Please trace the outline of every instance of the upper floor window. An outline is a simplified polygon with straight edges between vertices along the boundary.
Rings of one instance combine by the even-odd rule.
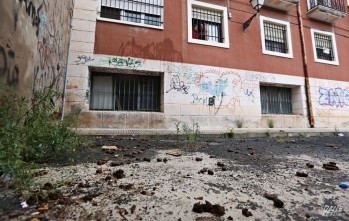
[[[188,0],[188,42],[213,46],[229,48],[228,24],[227,19],[227,13],[226,8],[219,6],[201,2],[192,0]]]
[[[335,37],[333,33],[315,30],[312,29],[311,31],[313,42],[313,46],[314,58],[316,62],[338,65],[338,61],[336,47]]]
[[[290,31],[290,27],[288,22],[278,20],[261,16],[261,29],[262,47],[263,53],[266,54],[278,56],[291,58],[293,57]]]
[[[100,11],[100,18],[105,19],[117,21],[128,24],[134,24],[142,26],[161,28],[163,27],[163,0],[101,0]]]

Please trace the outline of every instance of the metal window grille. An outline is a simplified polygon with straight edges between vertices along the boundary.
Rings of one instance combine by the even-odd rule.
[[[92,80],[90,102],[90,110],[107,110],[112,111],[116,110],[121,111],[145,111],[160,112],[160,76],[147,76],[139,75],[119,74],[109,75],[111,74],[92,73]]]
[[[277,87],[269,86],[260,86],[261,104],[262,110],[262,114],[292,114],[292,89],[290,88]]]
[[[314,8],[318,6],[321,6],[329,8],[335,10],[345,13],[346,12],[345,7],[344,1],[342,0],[311,0],[309,1],[310,5],[310,9]]]
[[[156,26],[163,26],[163,0],[101,0],[101,10],[100,15],[101,17],[138,23],[141,23]]]
[[[208,40],[209,41],[218,42],[222,43],[224,39],[224,37],[222,34],[223,15],[222,12],[213,11],[205,9],[200,8],[192,7],[192,35],[194,39]]]
[[[265,46],[266,50],[271,51],[273,51],[283,53],[288,53],[287,33],[287,29],[285,25],[282,25],[269,22],[264,22],[264,30]]]
[[[317,58],[320,59],[332,61],[334,61],[334,56],[332,44],[332,37],[327,35],[317,34],[319,33],[314,33],[315,46],[316,48]]]

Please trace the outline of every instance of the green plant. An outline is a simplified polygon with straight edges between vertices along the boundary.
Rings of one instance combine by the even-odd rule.
[[[334,131],[333,134],[334,136],[338,136],[339,132],[339,130],[337,126],[335,125]]]
[[[180,121],[178,122],[174,122],[174,123],[176,127],[176,147],[179,148],[179,141],[180,127],[181,122]]]
[[[245,122],[246,121],[242,118],[237,118],[239,119],[235,119],[234,122],[237,128],[242,128],[244,126]]]
[[[199,123],[193,123],[191,127],[187,124],[185,122],[182,126],[182,128],[189,146],[195,146],[195,143],[199,140],[200,136],[200,128],[198,124]]]
[[[33,92],[32,97],[28,98],[18,95],[14,89],[6,85],[0,84],[0,171],[8,175],[16,188],[21,191],[28,188],[32,185],[33,171],[37,164],[48,160],[60,152],[69,151],[74,151],[76,147],[80,144],[82,140],[78,134],[70,129],[76,122],[77,116],[71,116],[62,121],[57,117],[56,102],[62,95],[55,90],[56,80],[53,80],[48,87]]]
[[[268,119],[267,122],[269,128],[274,128],[274,120],[272,119]]]
[[[276,138],[276,142],[282,144],[287,142],[287,138],[289,137],[285,136],[277,136]]]
[[[268,130],[269,131],[265,132],[266,137],[270,137],[271,135],[270,131]]]
[[[232,128],[230,129],[229,130],[227,133],[228,138],[233,138],[234,136],[234,129]]]

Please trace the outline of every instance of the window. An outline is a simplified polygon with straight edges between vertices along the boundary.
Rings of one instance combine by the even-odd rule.
[[[311,29],[311,31],[313,42],[313,46],[314,58],[316,62],[338,65],[335,37],[333,33],[320,31]]]
[[[288,22],[278,20],[261,16],[261,28],[262,50],[265,55],[266,54],[278,56],[291,58],[293,57],[290,30],[290,26]]]
[[[124,111],[145,111],[160,112],[160,76],[131,75],[129,74],[114,74],[92,73],[91,87],[90,106],[90,110],[107,110],[111,111],[115,110]]]
[[[101,2],[100,15],[99,19],[111,21],[115,21],[124,23],[129,24],[135,24],[143,26],[159,28],[163,28],[163,0],[100,0]]]
[[[206,45],[229,48],[228,24],[227,15],[227,8],[223,7],[201,2],[192,0],[188,0],[188,42]]]
[[[262,114],[292,114],[292,89],[290,88],[279,87],[269,86],[260,86],[261,105],[262,109]]]

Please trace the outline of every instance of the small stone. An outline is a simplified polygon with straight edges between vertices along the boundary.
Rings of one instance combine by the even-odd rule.
[[[225,209],[224,207],[217,204],[216,204],[212,206],[212,210],[211,213],[218,216],[223,216],[225,213]]]
[[[143,160],[147,162],[151,162],[151,159],[146,157],[143,159]]]
[[[200,170],[199,173],[203,173],[202,174],[206,172],[207,172],[208,168],[204,168]]]
[[[133,214],[136,208],[136,205],[132,205],[131,209],[130,207],[131,214]]]
[[[105,181],[108,181],[112,179],[112,177],[110,176],[106,176],[105,179]]]
[[[157,158],[157,162],[162,162],[164,160],[161,158]]]
[[[46,190],[50,190],[54,187],[53,186],[52,184],[48,182],[49,183],[45,183],[43,186],[43,189]]]
[[[275,194],[265,193],[264,196],[266,198],[269,200],[273,200],[277,199],[277,195]]]
[[[192,211],[198,213],[203,213],[204,211],[202,207],[202,203],[201,205],[199,201],[198,203],[195,203],[193,207]]]
[[[301,177],[308,177],[308,174],[307,174],[303,172],[296,172],[296,176]]]
[[[242,214],[247,217],[252,216],[252,213],[250,211],[249,212],[247,208],[243,208],[242,210]]]
[[[198,161],[202,161],[204,159],[200,157],[196,157],[196,159],[194,160]]]
[[[209,170],[207,171],[209,175],[214,175],[214,172],[211,170]]]
[[[110,164],[110,166],[115,167],[115,166],[119,166],[123,165],[123,162],[121,161],[112,161]]]
[[[306,218],[310,218],[312,216],[308,213],[305,214]]]
[[[220,162],[219,162],[216,164],[220,167],[224,167],[225,166],[224,163]]]
[[[234,219],[230,216],[226,219],[231,220],[232,220]]]
[[[330,162],[326,164],[323,164],[323,168],[327,170],[339,170],[338,165],[337,167],[335,162]]]
[[[116,171],[112,174],[118,179],[121,179],[125,177],[125,174],[123,170],[120,169]]]
[[[166,159],[165,157],[163,160],[164,163],[167,163],[168,161],[167,157]]]
[[[309,168],[314,168],[314,164],[310,163],[308,163],[305,165]]]
[[[227,171],[227,167],[222,167],[222,171]]]
[[[283,208],[284,206],[284,202],[279,199],[278,200],[277,198],[273,200],[274,204],[275,207],[279,208]]]

